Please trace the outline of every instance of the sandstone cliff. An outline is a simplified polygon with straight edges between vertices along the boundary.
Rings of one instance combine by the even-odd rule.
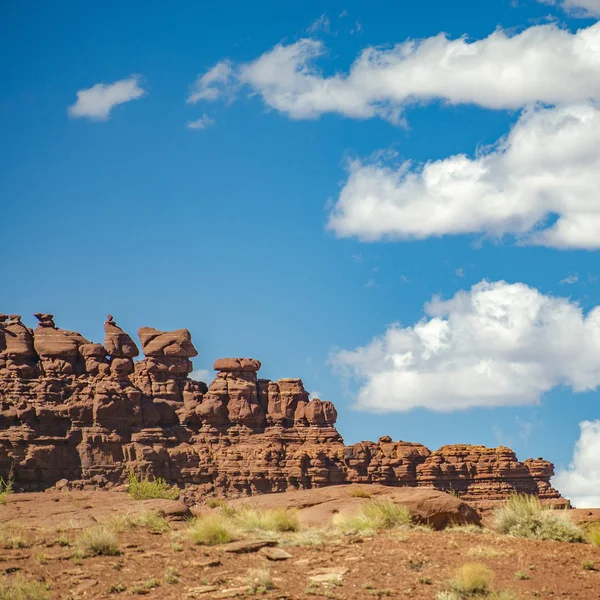
[[[541,459],[519,462],[511,449],[463,445],[445,446],[433,453],[420,443],[394,442],[388,437],[346,446],[335,428],[337,413],[332,403],[310,398],[300,379],[258,379],[259,360],[244,358],[225,358],[215,361],[216,378],[209,385],[188,378],[196,352],[188,329],[164,332],[146,326],[138,330],[144,359],[134,362],[140,351],[132,338],[117,325],[110,314],[105,324],[105,345],[90,342],[78,333],[56,327],[52,315],[37,313],[38,327],[32,331],[23,324],[19,315],[0,315],[0,476],[13,475],[17,489],[40,491],[66,478],[74,487],[95,486],[111,488],[125,481],[128,470],[161,477],[184,488],[188,498],[210,493],[243,495],[355,482],[433,488],[453,492],[468,500],[485,501],[502,499],[514,491],[537,494],[544,499],[561,501],[560,494],[549,485],[554,465]]]

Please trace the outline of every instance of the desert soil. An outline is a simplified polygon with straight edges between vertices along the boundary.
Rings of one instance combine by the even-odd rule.
[[[185,520],[171,520],[171,531],[155,535],[144,529],[127,530],[119,534],[120,556],[82,558],[73,557],[73,547],[58,544],[60,537],[74,543],[82,529],[116,514],[144,510],[158,510],[167,505],[162,501],[133,502],[126,494],[113,492],[53,492],[44,494],[15,494],[8,497],[6,505],[0,507],[0,569],[0,580],[7,581],[16,576],[48,583],[52,598],[60,599],[132,597],[137,589],[149,598],[172,599],[203,598],[313,598],[360,599],[384,597],[432,600],[437,592],[444,589],[457,567],[469,561],[486,564],[494,572],[493,589],[514,591],[519,599],[539,598],[592,600],[600,597],[600,571],[588,569],[591,564],[600,566],[600,548],[589,545],[534,541],[506,537],[491,533],[461,533],[446,531],[402,530],[366,538],[338,536],[321,545],[285,547],[291,558],[273,563],[260,553],[234,554],[225,552],[223,547],[198,546],[185,539]],[[248,570],[267,567],[276,588],[265,593],[248,592]],[[27,542],[27,547],[5,549],[7,532],[17,528]],[[339,574],[339,583],[312,582],[311,577],[326,579],[332,574]],[[179,582],[169,584],[165,575],[168,570],[177,570]],[[155,589],[146,589],[143,584],[153,578],[159,580]],[[111,585],[124,591],[110,593]]]

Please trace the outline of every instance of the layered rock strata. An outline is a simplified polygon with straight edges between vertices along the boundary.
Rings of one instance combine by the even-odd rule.
[[[285,378],[274,381],[258,378],[261,362],[247,358],[223,358],[215,361],[216,378],[209,384],[188,378],[196,352],[188,329],[164,332],[145,326],[138,331],[144,358],[134,363],[140,351],[132,338],[118,326],[110,314],[105,324],[105,344],[91,343],[78,333],[56,327],[52,315],[37,313],[38,325],[33,331],[23,324],[19,315],[0,315],[0,476],[12,475],[18,490],[43,490],[67,479],[73,487],[97,486],[110,489],[124,482],[129,471],[161,477],[184,488],[189,499],[204,494],[241,495],[349,483],[378,483],[393,486],[414,486],[450,491],[470,501],[501,500],[516,491],[536,494],[544,499],[561,501],[560,494],[549,485],[554,465],[541,459],[519,462],[511,449],[464,445],[445,446],[433,453],[421,444],[393,441],[387,437],[346,447],[335,427],[337,414],[332,402],[310,399],[300,379]]]

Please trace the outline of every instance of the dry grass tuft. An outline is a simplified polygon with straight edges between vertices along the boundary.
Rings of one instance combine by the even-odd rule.
[[[448,533],[474,534],[478,535],[488,533],[486,529],[478,525],[470,524],[466,524],[462,525],[450,525],[443,530]]]
[[[213,545],[224,544],[232,541],[237,538],[237,531],[231,519],[224,515],[220,514],[209,514],[200,516],[191,521],[188,527],[188,533],[193,542],[200,545]]]
[[[494,510],[493,518],[494,528],[501,533],[513,536],[544,540],[553,540],[567,542],[585,542],[584,532],[569,521],[566,512],[544,508],[537,497],[532,495],[514,495],[502,506]]]
[[[5,504],[7,496],[13,493],[13,484],[12,475],[10,475],[6,480],[0,476],[0,504]]]
[[[410,526],[412,519],[410,511],[405,507],[396,504],[387,500],[371,500],[362,507],[357,514],[343,516],[338,514],[334,520],[334,525],[342,532],[346,534],[373,533],[379,530],[385,530],[403,526]]]
[[[110,519],[107,523],[110,527],[116,531],[120,532],[130,529],[142,528],[147,529],[151,532],[156,534],[160,534],[170,530],[170,525],[166,519],[150,511],[145,512],[121,515]]]
[[[300,526],[296,510],[284,509],[280,509],[264,510],[252,508],[243,508],[235,513],[234,520],[238,527],[244,531],[251,532],[294,532],[299,530]]]
[[[363,488],[354,488],[350,491],[349,496],[355,498],[371,498],[373,494],[369,491]]]
[[[151,480],[146,477],[137,476],[132,470],[128,474],[128,486],[127,490],[129,495],[135,500],[158,499],[168,499],[175,500],[179,498],[180,490],[175,486],[169,486],[165,480],[161,478],[155,478]]]
[[[470,556],[477,558],[493,558],[507,554],[505,553],[507,552],[488,546],[479,545],[468,549],[467,554]]]
[[[484,565],[479,563],[469,563],[463,565],[457,570],[454,578],[450,583],[451,590],[460,594],[487,594],[489,591],[489,586],[493,577],[492,571]]]
[[[264,568],[250,569],[247,574],[248,588],[248,593],[255,594],[261,593],[263,594],[275,588],[275,586],[270,572],[268,568],[262,567]]]
[[[97,556],[101,555],[108,556],[115,556],[120,554],[120,551],[117,537],[113,530],[105,525],[98,525],[85,530],[78,539],[76,543],[77,550],[84,556]]]
[[[11,580],[7,579],[0,581],[0,600],[50,600],[50,594],[47,585],[36,581],[26,580],[22,577],[18,577]]]

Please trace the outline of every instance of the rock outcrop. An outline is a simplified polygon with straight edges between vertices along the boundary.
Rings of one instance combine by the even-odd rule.
[[[392,486],[410,486],[449,491],[465,499],[484,502],[502,499],[515,491],[538,494],[543,499],[561,501],[560,494],[549,485],[554,465],[541,459],[519,462],[511,449],[474,446],[445,446],[433,453],[421,444],[393,440],[386,436],[374,441],[345,446],[335,427],[337,412],[331,402],[310,398],[300,379],[285,378],[274,381],[258,378],[261,362],[248,358],[222,358],[213,363],[218,375],[209,385],[189,378],[196,350],[187,329],[165,332],[144,326],[138,331],[145,358],[133,363],[140,351],[131,337],[118,326],[110,314],[105,324],[105,344],[92,343],[78,333],[57,328],[52,315],[37,313],[38,327],[33,331],[24,326],[19,315],[0,315],[0,477],[12,473],[17,488],[28,491],[42,490],[66,479],[71,487],[97,486],[110,489],[124,482],[129,471],[161,477],[184,488],[188,498],[204,494],[242,495],[350,483],[377,483]]]

